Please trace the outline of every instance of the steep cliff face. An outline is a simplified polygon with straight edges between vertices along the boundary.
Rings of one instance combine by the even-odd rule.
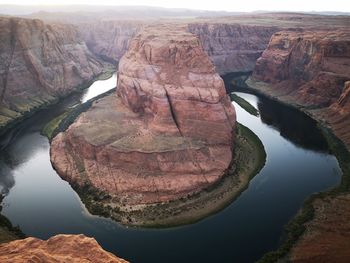
[[[130,41],[146,22],[136,21],[115,20],[111,21],[103,21],[87,24],[79,24],[78,27],[85,42],[88,47],[95,55],[100,57],[115,64],[119,62],[120,58],[124,55],[128,48],[129,41]]]
[[[12,242],[0,245],[0,261],[3,262],[22,263],[29,262],[43,262],[47,263],[66,262],[77,263],[86,262],[103,263],[107,262],[112,263],[127,263],[127,261],[123,260],[108,252],[102,249],[95,239],[86,237],[83,235],[57,235],[45,241],[32,237],[21,240],[12,241]]]
[[[321,118],[325,119],[330,125],[335,134],[340,138],[347,144],[348,148],[350,148],[350,81],[346,81],[343,88],[342,92],[338,100],[335,102],[328,108],[321,113]],[[348,76],[348,79],[350,79],[350,72]]]
[[[231,162],[235,127],[235,111],[226,94],[223,81],[215,71],[215,67],[205,53],[198,38],[181,27],[170,25],[147,27],[132,40],[128,51],[120,61],[119,66],[118,87],[117,96],[110,96],[96,102],[90,110],[80,116],[78,120],[64,133],[59,134],[52,142],[51,155],[52,163],[62,177],[68,181],[82,186],[87,184],[107,193],[120,202],[131,204],[147,204],[174,200],[198,192],[219,180],[225,173]]]
[[[285,94],[292,96],[303,106],[322,107],[328,106],[339,98],[343,88],[344,82],[349,78],[350,68],[350,31],[343,30],[327,31],[319,31],[282,31],[273,35],[267,49],[257,61],[253,76],[254,79],[266,82],[276,87],[276,88],[285,90]]]
[[[348,104],[349,90],[347,82],[350,78],[350,31],[346,29],[339,29],[331,31],[318,30],[310,31],[297,30],[295,31],[282,31],[273,35],[268,47],[257,61],[253,76],[247,83],[250,85],[290,103],[297,104],[310,112],[316,117],[324,120],[330,124],[336,135],[340,137],[344,142],[350,145],[348,118],[350,112]],[[317,111],[314,109],[322,109],[322,111]]]
[[[278,27],[272,26],[247,25],[232,23],[194,22],[188,24],[188,31],[198,36],[204,49],[211,59],[219,74],[223,74],[233,72],[248,72],[253,70],[256,61],[267,46],[267,45],[272,34],[278,31]],[[132,38],[144,26],[151,23],[150,21],[127,21],[105,21],[78,25],[83,37],[89,48],[94,54],[108,61],[117,63],[127,50],[128,44]]]
[[[91,79],[102,71],[103,65],[91,54],[73,26],[63,25],[47,25],[39,20],[35,20],[15,18],[0,18],[0,88],[0,127],[4,126],[8,123],[33,109],[53,101],[58,97],[66,95],[85,82]]]
[[[232,23],[190,23],[188,26],[188,30],[192,33],[196,34],[200,39],[204,49],[211,58],[219,73],[220,74],[235,72],[248,72],[253,70],[257,59],[258,59],[266,48],[272,35],[280,29],[274,25],[266,26],[248,25]]]

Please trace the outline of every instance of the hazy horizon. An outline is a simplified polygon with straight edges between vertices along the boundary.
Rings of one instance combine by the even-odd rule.
[[[0,5],[6,5],[22,7],[30,6],[31,7],[36,7],[49,8],[69,6],[94,6],[133,7],[172,8],[187,9],[209,11],[245,12],[264,11],[279,12],[277,11],[296,12],[350,12],[350,2],[347,3],[341,0],[334,0],[330,2],[329,1],[309,2],[302,0],[288,0],[284,1],[268,0],[264,1],[254,0],[247,0],[243,2],[229,3],[225,0],[208,1],[200,3],[194,0],[179,0],[175,1],[159,0],[120,0],[116,1],[110,0],[54,0],[50,1],[36,0],[32,1],[20,0],[0,0]]]

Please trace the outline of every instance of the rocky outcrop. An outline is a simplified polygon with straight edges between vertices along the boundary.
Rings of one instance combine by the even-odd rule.
[[[349,95],[347,82],[350,78],[350,31],[346,29],[338,29],[331,31],[323,30],[305,31],[301,30],[291,31],[282,31],[274,34],[267,48],[257,62],[252,78],[247,82],[249,86],[255,87],[286,102],[298,105],[313,114],[316,118],[324,120],[331,125],[337,136],[341,138],[344,142],[350,145],[350,139],[348,134],[350,134],[349,126],[343,122],[349,116],[348,97]],[[316,109],[322,109],[322,111],[316,111]]]
[[[190,23],[188,26],[189,31],[199,36],[204,49],[212,60],[218,71],[221,75],[234,72],[249,72],[253,70],[257,59],[258,59],[266,48],[272,35],[280,29],[273,25],[268,26],[248,25],[233,23],[197,23]]]
[[[348,148],[350,148],[350,81],[346,81],[339,99],[323,112],[320,115],[325,121],[329,123],[332,129],[336,135],[340,138],[347,144]],[[348,76],[348,79],[350,79],[350,72]]]
[[[17,118],[34,109],[54,101],[54,100],[71,92],[79,86],[90,80],[102,71],[103,66],[87,48],[74,26],[64,25],[48,25],[39,20],[24,19],[16,18],[3,18],[0,18],[0,26],[2,29],[0,33],[0,128]]]
[[[123,260],[108,252],[102,249],[95,239],[87,237],[83,235],[57,235],[45,241],[32,237],[21,240],[12,241],[12,242],[0,245],[0,261],[3,262],[19,263],[32,262],[43,262],[47,263],[66,262],[77,263],[86,262],[103,263],[107,262],[114,263],[127,263],[127,261]]]
[[[318,199],[312,203],[315,211],[313,220],[305,224],[306,230],[303,236],[296,244],[291,251],[289,258],[291,262],[301,262],[305,263],[320,262],[349,262],[350,254],[349,246],[350,234],[349,230],[350,226],[349,220],[350,216],[349,204],[350,205],[350,194],[342,194],[335,197],[328,197],[323,199]]]
[[[130,41],[146,22],[147,21],[139,21],[131,20],[133,21],[119,20],[113,20],[111,21],[102,21],[93,23],[85,24],[79,24],[78,28],[85,42],[88,47],[96,56],[100,57],[105,60],[112,62],[113,64],[117,64],[122,56],[124,55],[128,48],[128,45]]]
[[[66,180],[81,187],[87,184],[111,196],[116,202],[131,204],[150,204],[178,199],[198,192],[212,185],[223,177],[231,162],[235,130],[235,111],[225,91],[224,84],[196,36],[187,32],[185,27],[170,25],[148,26],[131,41],[128,52],[124,55],[119,64],[117,96],[110,96],[95,102],[91,109],[81,115],[75,123],[69,127],[67,131],[54,138],[51,150],[51,160],[60,175]]]

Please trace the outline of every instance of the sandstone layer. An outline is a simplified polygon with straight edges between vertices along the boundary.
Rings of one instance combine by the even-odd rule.
[[[261,55],[266,48],[272,35],[276,32],[287,29],[308,28],[313,30],[323,28],[334,29],[342,27],[347,23],[347,18],[340,16],[325,16],[290,13],[274,13],[272,14],[238,15],[232,16],[209,18],[186,19],[178,20],[167,18],[173,23],[181,24],[186,27],[188,31],[198,36],[200,39],[204,49],[211,59],[219,74],[249,72],[253,71],[256,61]],[[142,27],[152,23],[162,23],[160,22],[147,19],[139,20],[141,17],[136,14],[130,14],[128,20],[110,17],[106,19],[97,18],[93,21],[86,23],[71,21],[70,16],[64,19],[64,14],[59,14],[61,17],[61,22],[70,22],[76,24],[85,42],[94,54],[107,60],[113,62],[118,62],[127,49],[127,45],[133,36],[140,31]],[[85,14],[77,20],[86,21],[87,14]],[[75,13],[74,18],[79,17]]]
[[[81,115],[74,124],[53,139],[51,151],[51,160],[61,177],[70,182],[79,186],[90,185],[111,196],[119,202],[130,204],[149,204],[175,200],[198,192],[212,185],[223,177],[231,162],[235,130],[235,111],[225,91],[224,84],[196,36],[187,32],[185,27],[170,25],[148,26],[132,40],[128,50],[119,63],[117,96],[109,96],[94,103],[91,109]]]
[[[270,25],[265,26],[263,25],[249,25],[230,23],[201,23],[190,23],[188,26],[189,31],[199,36],[204,49],[209,56],[216,67],[218,72],[222,75],[227,73],[238,72],[249,72],[253,71],[256,61],[261,55],[266,48],[272,35],[279,30],[279,27]]]
[[[56,99],[71,92],[79,86],[90,80],[101,72],[104,67],[88,49],[74,26],[64,25],[48,25],[39,20],[1,17],[0,22],[1,31],[0,34],[0,128],[38,107],[51,103]]]
[[[271,39],[268,47],[257,61],[252,78],[248,80],[247,84],[280,99],[281,100],[298,106],[303,108],[317,118],[328,123],[337,136],[350,146],[350,128],[348,118],[350,113],[348,104],[349,93],[348,82],[350,79],[350,31],[347,29],[339,29],[331,31],[323,30],[305,31],[301,30],[291,31],[282,31],[274,34]]]
[[[19,263],[36,262],[54,263],[61,262],[80,263],[84,262],[103,263],[127,263],[127,261],[123,260],[108,252],[102,249],[95,239],[87,237],[83,235],[57,235],[45,241],[35,238],[30,237],[22,240],[18,240],[8,243],[0,245],[0,261],[3,262]]]

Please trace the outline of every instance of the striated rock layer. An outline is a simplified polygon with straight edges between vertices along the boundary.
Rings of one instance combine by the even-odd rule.
[[[272,35],[279,30],[279,28],[271,25],[248,25],[232,23],[209,23],[211,22],[203,23],[196,22],[198,23],[190,23],[188,26],[189,31],[199,36],[204,49],[210,57],[216,67],[219,74],[223,74],[235,72],[249,72],[253,70],[257,59],[258,59],[266,48]]]
[[[188,31],[199,37],[204,49],[216,67],[218,74],[250,72],[253,71],[256,61],[261,55],[266,48],[272,35],[281,30],[301,28],[308,28],[312,30],[319,28],[327,28],[333,30],[344,26],[348,22],[346,16],[325,16],[289,13],[273,13],[269,14],[239,15],[232,16],[209,18],[210,17],[175,21],[186,27]],[[82,33],[83,38],[92,52],[96,55],[113,62],[118,62],[127,49],[127,45],[133,36],[140,31],[142,27],[155,22],[150,20],[132,20],[132,18],[141,19],[136,15],[131,15],[129,20],[107,19],[86,24],[82,23],[77,23],[79,29]]]
[[[39,20],[1,17],[0,23],[0,128],[17,118],[30,111],[36,108],[54,101],[54,100],[71,92],[80,85],[90,80],[102,71],[103,66],[87,48],[74,26],[64,25],[48,25]]]
[[[308,31],[282,31],[273,35],[268,47],[257,61],[253,76],[247,83],[249,85],[268,93],[286,102],[295,104],[309,112],[319,119],[323,120],[329,124],[337,136],[350,146],[350,135],[349,115],[350,117],[349,98],[350,62],[350,31],[347,29],[338,29],[331,31],[324,31],[320,30]]]
[[[32,237],[21,240],[12,241],[12,242],[0,245],[0,261],[3,262],[19,263],[34,262],[38,262],[53,263],[62,262],[79,263],[83,262],[106,263],[106,262],[113,263],[127,263],[127,261],[123,260],[104,250],[100,246],[93,238],[89,238],[83,235],[57,235],[45,241]]]
[[[93,23],[85,24],[79,24],[78,27],[79,31],[87,46],[95,55],[113,63],[118,63],[120,59],[127,51],[129,42],[136,34],[147,21],[135,21],[115,20],[112,21],[101,21]]]
[[[183,27],[171,25],[147,27],[132,40],[128,51],[119,62],[117,96],[110,96],[95,102],[91,109],[81,115],[74,124],[69,127],[67,131],[58,135],[52,142],[51,159],[54,166],[64,179],[80,186],[87,184],[107,193],[121,202],[132,204],[149,204],[177,199],[200,191],[218,181],[225,173],[231,163],[235,129],[235,111],[226,94],[223,81],[215,71],[214,66],[204,51],[198,38]]]

